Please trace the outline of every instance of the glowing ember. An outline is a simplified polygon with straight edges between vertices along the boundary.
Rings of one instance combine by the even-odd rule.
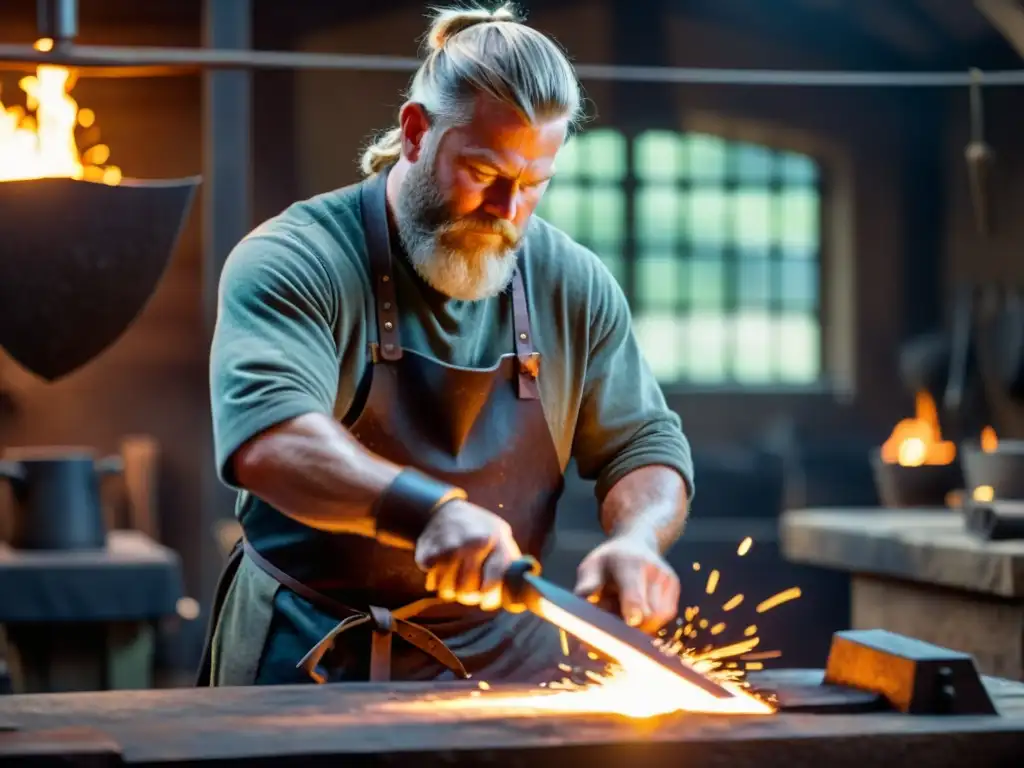
[[[886,463],[912,467],[926,465],[947,465],[952,463],[956,456],[956,447],[954,443],[942,440],[937,411],[934,401],[928,392],[917,392],[915,417],[900,421],[882,447],[881,458]]]
[[[615,715],[631,718],[646,718],[681,712],[758,715],[773,714],[773,706],[750,692],[743,678],[746,672],[763,668],[764,660],[780,658],[780,651],[754,651],[760,644],[756,625],[747,625],[743,631],[744,639],[717,647],[706,645],[699,650],[687,644],[699,635],[696,625],[706,629],[715,637],[726,631],[726,623],[719,621],[710,626],[707,619],[696,620],[701,610],[698,606],[685,607],[674,628],[664,630],[654,644],[666,655],[674,657],[714,681],[734,695],[730,698],[719,699],[665,669],[634,649],[581,622],[555,606],[545,602],[541,613],[588,645],[600,645],[617,662],[608,666],[603,674],[585,671],[586,683],[567,678],[531,691],[508,693],[495,691],[485,682],[478,683],[480,690],[451,698],[434,697],[417,703],[387,704],[386,709],[430,713],[442,710],[473,716],[537,716],[551,713]],[[762,601],[756,608],[763,613],[800,596],[799,588],[791,588]],[[744,596],[736,594],[722,605],[724,611],[734,610],[742,601]],[[748,538],[739,546],[738,555],[746,555],[753,542]],[[562,652],[569,657],[568,642],[562,632]],[[564,662],[558,668],[568,675],[575,671]],[[709,577],[717,585],[721,574],[716,570]],[[596,661],[598,656],[590,652],[589,658]]]
[[[995,495],[994,487],[990,485],[981,485],[973,489],[972,496],[975,501],[984,502],[993,502]]]
[[[998,449],[999,440],[993,426],[985,426],[980,433],[979,442],[981,449],[984,453],[995,453]],[[995,491],[993,486],[989,485],[981,485],[974,488],[971,493],[973,500],[981,502],[990,502],[994,500],[995,496]]]
[[[6,107],[0,100],[0,181],[8,181],[43,178],[68,178],[117,185],[122,181],[120,168],[105,165],[109,157],[109,148],[99,143],[80,155],[75,136],[76,127],[91,128],[96,116],[89,110],[81,110],[69,94],[74,84],[71,71],[60,66],[40,65],[35,75],[21,78],[19,88],[26,94],[27,110],[17,106]],[[37,50],[46,51],[52,47],[52,41],[44,39],[35,44]]]

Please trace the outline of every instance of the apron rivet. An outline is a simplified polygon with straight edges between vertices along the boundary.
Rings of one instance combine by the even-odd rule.
[[[384,302],[383,305],[383,309],[386,310],[390,310],[391,308],[391,302]]]
[[[524,341],[528,338],[526,333],[525,332],[519,334],[519,338]]]
[[[382,282],[386,283],[390,280],[389,276],[386,275],[381,278],[382,280]]]
[[[393,323],[390,321],[386,321],[384,324],[384,328],[389,331],[393,330]]]

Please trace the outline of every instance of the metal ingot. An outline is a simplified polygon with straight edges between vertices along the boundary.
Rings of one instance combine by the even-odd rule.
[[[853,630],[835,633],[823,680],[826,685],[847,687],[876,693],[884,697],[892,708],[907,714],[926,715],[994,715],[998,713],[980,677],[973,656],[882,630]]]

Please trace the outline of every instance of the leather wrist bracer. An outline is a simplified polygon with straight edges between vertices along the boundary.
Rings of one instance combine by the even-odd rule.
[[[414,469],[408,468],[402,470],[381,495],[374,506],[375,527],[378,534],[386,534],[414,545],[435,512],[448,501],[467,498],[466,492],[459,488],[432,478]]]

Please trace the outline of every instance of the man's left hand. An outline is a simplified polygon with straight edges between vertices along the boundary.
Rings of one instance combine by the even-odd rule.
[[[614,591],[618,598],[623,619],[630,625],[652,635],[677,616],[680,588],[678,576],[663,558],[654,542],[636,534],[622,534],[613,537],[595,549],[581,562],[577,572],[576,594],[594,601],[599,600],[603,593]]]

